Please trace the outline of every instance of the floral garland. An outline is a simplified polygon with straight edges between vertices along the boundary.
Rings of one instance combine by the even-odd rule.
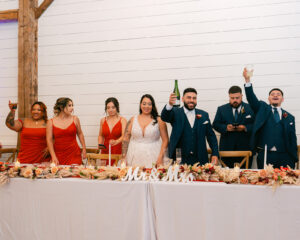
[[[151,169],[143,168],[136,168],[124,167],[120,168],[107,166],[108,167],[76,166],[49,166],[49,167],[33,165],[19,166],[21,165],[10,165],[7,163],[0,162],[0,186],[8,183],[10,178],[21,177],[33,179],[67,178],[71,177],[102,180],[106,179],[117,180],[124,180],[129,171],[137,170],[136,176],[143,176],[147,179],[151,179],[150,176],[155,172],[158,180],[162,180],[166,178],[169,170],[177,166],[178,172],[176,177],[192,175],[193,177],[193,181],[216,182],[224,182],[230,184],[241,184],[264,185],[269,185],[275,187],[286,184],[300,185],[300,170],[293,170],[290,168],[273,168],[272,165],[268,165],[265,169],[259,170],[241,170],[238,168],[231,169],[213,165],[209,163],[202,166],[198,164],[190,165],[170,165]]]

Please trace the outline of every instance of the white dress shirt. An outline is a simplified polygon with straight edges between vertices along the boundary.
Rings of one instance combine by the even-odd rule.
[[[237,109],[238,110],[238,114],[240,114],[241,109],[242,105],[240,105]],[[235,116],[235,109],[237,108],[234,108],[232,107],[233,116]]]

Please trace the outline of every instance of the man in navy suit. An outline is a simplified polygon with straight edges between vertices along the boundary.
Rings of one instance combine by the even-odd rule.
[[[208,162],[208,156],[206,142],[207,140],[212,150],[212,155],[211,159],[213,164],[218,163],[218,146],[216,137],[210,122],[208,113],[202,110],[195,108],[197,104],[197,91],[193,88],[188,88],[184,90],[182,99],[184,106],[180,108],[174,107],[173,106],[176,100],[176,96],[173,92],[170,96],[169,102],[162,111],[161,116],[163,121],[171,123],[172,127],[172,131],[168,148],[169,152],[169,157],[175,159],[176,148],[180,148],[182,156],[182,163],[193,164],[198,162],[202,165]]]
[[[259,101],[253,91],[252,85],[250,82],[250,78],[245,68],[243,74],[245,81],[245,90],[247,99],[256,116],[252,131],[251,144],[252,147],[258,149],[258,156],[257,158],[258,168],[264,168],[264,149],[267,145],[267,164],[271,164],[277,168],[281,166],[289,166],[293,168],[298,160],[297,153],[297,141],[295,127],[295,119],[293,115],[281,108],[281,105],[284,100],[282,90],[274,87],[269,93],[269,105],[263,101]]]
[[[213,128],[221,134],[219,148],[220,151],[250,151],[250,140],[254,119],[254,115],[249,105],[242,101],[242,89],[238,86],[232,86],[229,90],[229,103],[218,107],[216,115],[213,124]],[[227,157],[222,159],[227,166],[232,168],[235,162],[240,162],[243,158],[231,158]],[[252,159],[251,157],[249,164],[251,168]]]

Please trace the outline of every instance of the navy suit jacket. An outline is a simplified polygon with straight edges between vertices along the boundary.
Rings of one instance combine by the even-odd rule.
[[[221,134],[219,150],[223,151],[242,150],[251,150],[250,144],[250,140],[254,119],[254,114],[252,110],[248,104],[242,102],[241,106],[241,110],[238,118],[237,123],[246,127],[246,131],[240,132],[227,132],[227,125],[235,122],[233,113],[232,106],[228,103],[219,107],[218,107],[216,115],[213,124],[214,129]]]
[[[260,138],[260,130],[264,125],[266,121],[269,117],[273,117],[272,107],[263,101],[259,101],[253,91],[252,85],[245,88],[246,96],[249,103],[256,115],[251,138],[251,146],[253,149],[257,147],[259,136]],[[283,140],[285,144],[288,153],[295,161],[298,161],[297,150],[297,140],[295,128],[295,119],[293,115],[282,109],[282,115],[281,120],[283,125],[284,131],[284,136]],[[272,136],[272,132],[269,132],[270,136]]]
[[[198,124],[197,129],[197,139],[198,143],[197,150],[197,155],[201,164],[204,164],[208,162],[208,156],[206,144],[206,138],[212,151],[212,156],[219,156],[217,139],[210,122],[208,113],[204,111],[199,109],[195,109],[195,113],[196,117],[194,124]],[[168,111],[165,106],[161,114],[161,119],[166,122],[171,123],[172,127],[172,131],[168,148],[169,152],[169,156],[171,159],[175,152],[178,143],[179,143],[184,127],[185,122],[186,124],[185,117],[185,113],[183,107],[179,108],[174,107]],[[190,143],[188,142],[184,142],[182,143],[188,146]]]

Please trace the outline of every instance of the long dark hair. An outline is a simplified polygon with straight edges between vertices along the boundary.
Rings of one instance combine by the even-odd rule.
[[[46,123],[48,120],[47,112],[47,108],[46,106],[43,102],[37,101],[35,102],[31,105],[31,110],[32,112],[33,108],[35,105],[39,105],[43,114],[42,118]]]
[[[70,98],[64,97],[60,97],[62,98],[58,98],[54,107],[54,111],[55,115],[57,115],[66,107],[69,102],[70,102],[74,103],[73,102]]]
[[[111,98],[106,99],[105,104],[105,111],[107,111],[107,107],[108,103],[112,102],[116,108],[118,114],[120,112],[119,107],[119,103],[117,99],[113,97],[109,97]]]
[[[153,126],[154,125],[158,122],[157,117],[159,116],[157,110],[154,99],[150,94],[146,94],[142,96],[140,102],[139,109],[139,113],[142,114],[141,105],[142,102],[144,98],[146,98],[150,99],[150,100],[152,104],[152,108],[151,115],[154,120]]]

